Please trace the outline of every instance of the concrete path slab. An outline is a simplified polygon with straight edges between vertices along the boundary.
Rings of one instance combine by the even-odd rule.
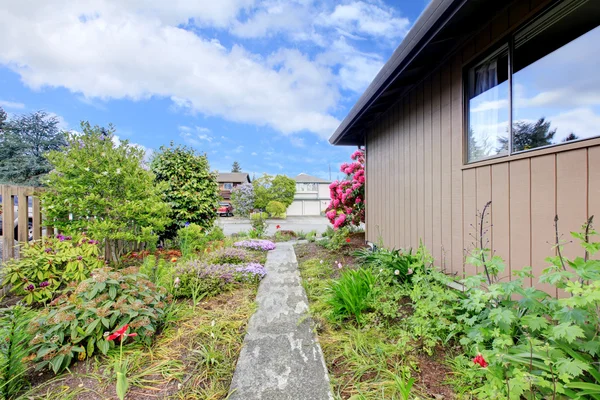
[[[311,330],[311,321],[308,315],[308,301],[301,280],[293,247],[291,243],[278,243],[276,249],[269,252],[266,265],[267,274],[260,285],[257,297],[258,309],[249,321],[248,330],[231,385],[231,400],[332,400],[328,375],[321,349]]]

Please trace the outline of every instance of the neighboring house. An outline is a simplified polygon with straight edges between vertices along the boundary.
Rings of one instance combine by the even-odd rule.
[[[294,200],[287,210],[287,216],[318,216],[324,213],[330,201],[329,184],[332,182],[302,173],[295,178],[296,184],[296,192]]]
[[[220,195],[223,201],[230,203],[231,201],[231,192],[233,188],[244,183],[251,183],[250,177],[248,173],[219,173],[217,179],[219,185],[219,189]]]
[[[477,214],[491,201],[491,213],[485,220],[490,229],[483,242],[507,262],[506,277],[513,271],[530,265],[537,277],[546,266],[545,257],[554,255],[554,216],[558,215],[560,232],[565,243],[570,241],[569,231],[579,231],[589,216],[600,218],[600,75],[596,72],[600,61],[600,1],[496,0],[433,0],[330,139],[332,144],[366,146],[366,217],[367,239],[376,243],[380,237],[387,247],[417,248],[420,238],[432,252],[437,264],[458,275],[474,273],[476,268],[464,264],[465,249],[473,249]],[[566,244],[562,254],[571,257],[584,255],[579,244]]]

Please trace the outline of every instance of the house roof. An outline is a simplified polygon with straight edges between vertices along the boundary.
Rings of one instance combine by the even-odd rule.
[[[365,130],[415,85],[441,64],[463,44],[466,39],[480,30],[495,14],[510,5],[511,1],[485,0],[432,0],[417,20],[404,39],[330,138],[330,143],[337,145],[364,145]]]
[[[246,182],[250,184],[251,180],[248,173],[219,173],[217,178],[217,182],[222,183],[239,183],[243,182],[246,183]]]
[[[332,183],[329,181],[303,173],[300,173],[299,175],[294,178],[296,182],[301,183]]]

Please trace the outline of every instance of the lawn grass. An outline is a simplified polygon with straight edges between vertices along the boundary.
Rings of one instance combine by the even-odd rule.
[[[233,291],[221,294],[200,303],[194,311],[189,300],[174,302],[163,330],[157,337],[153,345],[149,347],[133,344],[123,347],[124,356],[128,361],[128,377],[131,386],[127,398],[134,399],[199,399],[214,400],[226,398],[245,334],[247,322],[255,310],[255,298],[258,285],[247,285]],[[102,399],[115,398],[115,378],[112,366],[118,361],[118,349],[114,349],[105,357],[97,357],[74,365],[70,371],[44,381],[48,374],[39,377],[40,384],[35,385],[19,399]]]

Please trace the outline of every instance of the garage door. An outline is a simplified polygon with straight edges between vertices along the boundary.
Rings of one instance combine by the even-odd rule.
[[[304,201],[304,215],[312,216],[316,216],[320,215],[320,201],[316,200],[318,201]]]
[[[287,215],[290,216],[298,216],[303,215],[303,212],[302,201],[293,201],[291,205],[288,207],[287,211]]]

